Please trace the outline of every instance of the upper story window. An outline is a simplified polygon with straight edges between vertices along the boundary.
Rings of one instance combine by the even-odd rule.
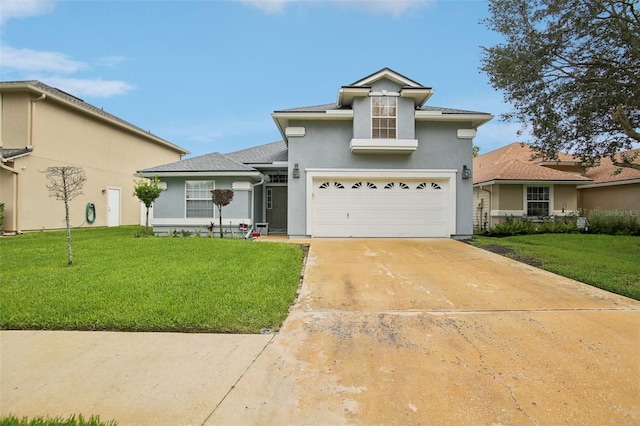
[[[377,96],[371,98],[372,112],[372,138],[377,139],[396,139],[397,98],[390,96]]]

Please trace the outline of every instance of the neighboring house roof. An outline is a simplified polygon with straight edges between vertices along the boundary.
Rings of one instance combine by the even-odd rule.
[[[553,181],[585,183],[590,182],[591,178],[575,173],[553,169],[544,165],[556,164],[554,162],[544,161],[539,158],[535,158],[535,153],[529,145],[516,142],[501,148],[474,158],[473,163],[473,184],[479,184],[494,181]],[[570,155],[560,153],[559,158],[560,162],[568,162],[574,165],[579,165],[578,161]]]
[[[275,142],[241,150],[226,154],[225,156],[235,161],[247,164],[270,164],[276,162],[286,162],[288,159],[288,149],[286,143],[282,141]]]
[[[143,175],[147,175],[171,173],[210,172],[258,172],[254,168],[233,160],[219,153],[211,153],[166,164],[149,168],[139,171]]]
[[[589,177],[596,183],[624,183],[624,181],[631,181],[640,180],[640,170],[626,167],[622,168],[615,166],[609,157],[601,159],[600,165],[595,167],[590,168],[586,171],[585,176]],[[625,153],[633,158],[634,155],[638,155],[635,161],[636,163],[640,162],[640,149],[633,149],[635,150],[630,150]]]
[[[108,121],[148,139],[166,146],[184,155],[190,153],[186,150],[176,145],[157,136],[99,108],[86,102],[79,98],[61,90],[50,86],[36,80],[30,80],[28,81],[12,81],[0,82],[0,91],[29,91],[41,95],[43,94],[66,105],[98,118]]]
[[[29,154],[34,150],[31,148],[24,147],[26,148],[10,149],[4,149],[0,148],[0,161],[4,162],[12,160]]]

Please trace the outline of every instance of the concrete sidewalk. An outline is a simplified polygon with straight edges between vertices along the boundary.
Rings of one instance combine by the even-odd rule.
[[[67,417],[72,414],[99,415],[102,420],[115,419],[119,424],[158,425],[181,425],[202,424],[252,364],[272,339],[274,335],[233,335],[211,334],[146,333],[38,331],[0,331],[0,415]]]
[[[99,414],[103,420],[114,419],[121,425],[408,424],[640,424],[640,302],[614,295],[452,240],[311,240],[303,287],[296,305],[278,334],[257,336],[149,333],[39,332],[0,331],[0,414],[67,416],[74,413]]]

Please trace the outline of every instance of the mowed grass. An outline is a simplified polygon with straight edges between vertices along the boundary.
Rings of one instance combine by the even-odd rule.
[[[473,240],[474,245],[481,247],[493,245],[497,245],[513,249],[515,255],[522,258],[527,258],[540,262],[543,269],[625,296],[640,300],[640,237],[584,234],[542,234],[499,238],[475,236]]]
[[[303,252],[299,245],[212,238],[174,238],[164,237],[134,238],[137,227],[72,230],[74,266],[67,266],[65,232],[41,232],[0,239],[0,329],[107,330],[239,333],[258,333],[265,329],[276,329],[280,327],[294,301],[300,280]]]

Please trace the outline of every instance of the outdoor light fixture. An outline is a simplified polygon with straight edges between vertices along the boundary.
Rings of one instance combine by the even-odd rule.
[[[300,171],[298,163],[297,162],[294,166],[293,171],[293,178],[300,178]]]
[[[470,179],[472,175],[471,171],[472,170],[468,168],[467,165],[463,165],[462,174],[462,179]]]

